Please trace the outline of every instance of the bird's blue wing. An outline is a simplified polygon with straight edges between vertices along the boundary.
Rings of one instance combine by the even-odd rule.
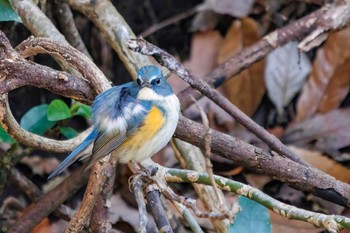
[[[92,144],[96,138],[98,134],[96,130],[94,129],[87,137],[71,154],[53,171],[48,178],[49,179],[50,179],[58,175],[64,170],[68,167],[73,163],[79,159],[83,156],[83,152],[88,148],[88,146]]]
[[[151,103],[146,101],[140,101],[136,99],[135,86],[129,85],[125,85],[114,87],[110,93],[104,93],[103,98],[98,98],[93,104],[95,126],[99,127],[100,133],[95,141],[90,163],[87,169],[96,162],[120,146],[128,137],[132,133],[140,126],[151,107]],[[114,100],[106,103],[105,99]],[[111,96],[118,96],[118,98],[112,99]]]
[[[83,157],[83,153],[90,144],[94,143],[94,146],[90,162],[87,168],[94,164],[94,162],[102,158],[121,145],[127,138],[130,133],[134,132],[141,123],[149,110],[151,105],[148,101],[140,101],[136,99],[138,88],[134,83],[128,83],[123,85],[113,87],[97,96],[92,106],[94,129],[86,139],[59,165],[49,177],[49,179],[55,177],[74,162]]]

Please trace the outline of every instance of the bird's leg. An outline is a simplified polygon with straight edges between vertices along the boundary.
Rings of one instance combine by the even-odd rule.
[[[130,161],[128,164],[128,165],[130,169],[135,175],[137,174],[142,175],[142,176],[147,178],[155,174],[152,174],[152,170],[150,170],[141,164],[141,163],[133,161]]]
[[[129,169],[135,174],[140,173],[141,170],[139,166],[136,162],[132,161],[131,160],[128,164]]]

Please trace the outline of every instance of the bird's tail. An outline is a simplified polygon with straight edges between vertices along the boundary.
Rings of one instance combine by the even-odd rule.
[[[49,179],[50,179],[58,175],[69,166],[76,161],[85,157],[84,154],[85,150],[93,143],[96,138],[98,134],[95,129],[87,136],[87,137],[71,154],[53,171],[48,178]]]

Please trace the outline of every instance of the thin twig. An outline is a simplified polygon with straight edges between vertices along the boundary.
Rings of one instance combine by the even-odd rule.
[[[146,205],[143,193],[144,182],[142,180],[142,176],[137,174],[135,174],[132,179],[130,183],[132,184],[131,186],[138,206],[139,214],[139,228],[138,232],[141,233],[147,233],[148,216],[146,208]]]
[[[190,228],[191,228],[192,232],[197,233],[204,233],[204,232],[201,228],[196,220],[188,209],[183,205],[177,202],[173,201],[173,203],[177,209],[183,217],[186,222]]]
[[[155,185],[148,185],[146,191],[146,197],[148,205],[151,211],[154,218],[156,224],[160,233],[172,233],[173,231],[168,220],[167,220],[165,212],[160,199],[160,193],[158,189]]]
[[[55,0],[53,1],[54,7],[54,13],[60,25],[60,27],[68,42],[74,47],[83,53],[89,58],[92,60],[92,58],[87,49],[79,33],[74,21],[73,14],[68,4],[66,3],[62,0]]]
[[[179,22],[180,21],[198,12],[200,8],[200,6],[197,6],[179,14],[165,20],[157,24],[153,25],[141,33],[138,37],[147,37],[152,34],[166,27]]]
[[[221,206],[225,205],[221,195],[219,195],[219,191],[214,179],[213,167],[210,159],[211,153],[211,140],[212,142],[211,130],[209,126],[209,122],[208,118],[203,109],[196,101],[193,97],[192,98],[195,103],[195,104],[199,110],[203,124],[205,127],[206,131],[204,139],[204,149],[205,153],[204,153],[206,165],[206,170],[211,180],[212,186],[216,195],[217,200],[219,201],[219,205]]]
[[[186,198],[177,194],[160,179],[155,179],[153,180],[160,190],[162,194],[170,200],[175,201],[191,209],[196,216],[202,218],[207,218],[222,219],[231,218],[230,213],[226,212],[226,211],[222,213],[212,212],[207,212],[201,211],[197,208],[196,203],[196,201],[192,199]]]
[[[346,217],[337,215],[327,215],[301,209],[294,206],[285,204],[279,201],[274,199],[266,194],[255,188],[248,185],[219,176],[215,176],[215,181],[221,189],[239,194],[255,201],[279,214],[288,218],[308,222],[318,227],[325,227],[329,231],[335,233],[344,228],[350,229],[350,219]],[[164,169],[165,179],[169,182],[192,182],[211,185],[211,182],[207,174],[198,172],[179,169],[171,169],[162,167],[164,168],[158,168],[159,170]]]

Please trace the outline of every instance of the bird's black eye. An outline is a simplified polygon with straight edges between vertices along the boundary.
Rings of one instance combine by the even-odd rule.
[[[161,81],[160,78],[156,78],[155,81],[156,84],[159,85]]]
[[[141,86],[141,80],[139,78],[136,80],[138,85]]]

